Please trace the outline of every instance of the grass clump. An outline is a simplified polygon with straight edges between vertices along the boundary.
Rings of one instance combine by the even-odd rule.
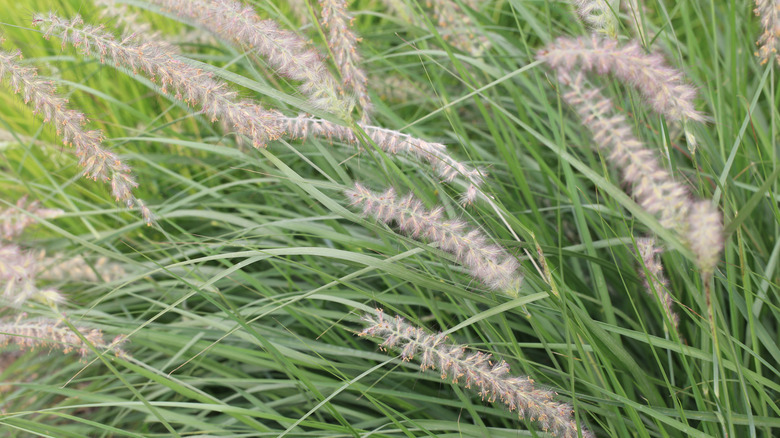
[[[614,2],[335,1],[281,2],[137,0],[33,1],[7,2],[1,65],[5,82],[0,154],[0,426],[3,436],[352,436],[771,437],[780,429],[778,321],[778,102],[770,2],[756,2],[759,15],[722,3]],[[368,336],[399,352],[381,352]],[[104,187],[79,176],[110,182]]]

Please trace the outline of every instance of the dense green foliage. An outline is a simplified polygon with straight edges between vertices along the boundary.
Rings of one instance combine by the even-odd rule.
[[[491,45],[476,57],[446,43],[423,1],[407,0],[411,18],[391,13],[377,0],[356,0],[350,4],[374,106],[373,124],[447,144],[450,155],[488,172],[483,189],[492,195],[505,221],[482,200],[465,207],[458,202],[462,189],[409,159],[387,155],[367,142],[363,150],[322,139],[278,139],[262,150],[239,144],[216,124],[161,91],[140,72],[117,70],[43,35],[31,25],[32,13],[53,10],[65,18],[80,12],[88,23],[102,22],[89,1],[2,1],[4,50],[21,49],[27,62],[39,68],[108,138],[106,146],[123,156],[140,184],[136,192],[158,218],[149,228],[138,213],[112,201],[109,186],[80,177],[80,168],[55,135],[7,86],[1,89],[0,210],[24,194],[66,214],[29,228],[20,244],[67,256],[106,257],[122,266],[127,275],[111,282],[49,281],[68,298],[56,308],[32,301],[20,309],[2,309],[4,318],[64,318],[62,324],[100,328],[110,337],[125,334],[127,357],[87,355],[86,362],[57,351],[0,349],[0,436],[429,436],[545,436],[535,424],[414,363],[401,360],[397,351],[381,352],[375,339],[355,336],[364,326],[359,316],[379,307],[429,331],[448,331],[452,340],[508,361],[513,375],[526,375],[574,407],[575,417],[598,437],[776,436],[780,426],[780,345],[778,268],[780,255],[778,66],[753,56],[761,29],[750,2],[646,0],[641,18],[647,29],[645,45],[661,51],[698,91],[697,108],[712,119],[686,125],[699,147],[692,153],[682,128],[653,113],[638,94],[610,77],[589,76],[631,122],[636,135],[660,155],[669,171],[699,198],[715,200],[724,216],[725,247],[714,273],[709,304],[700,272],[680,239],[638,206],[573,112],[560,98],[556,75],[535,59],[535,52],[559,36],[588,34],[567,2],[491,0],[468,12],[477,34]],[[517,297],[492,291],[474,279],[449,254],[351,210],[343,193],[357,181],[377,190],[392,186],[400,193],[412,192],[430,207],[443,205],[446,218],[461,217],[509,250],[521,263],[526,277]],[[214,66],[214,74],[234,84],[241,94],[292,117],[303,111],[355,127],[311,106],[264,62],[216,38],[179,43],[183,55]],[[634,240],[656,234],[666,250],[661,257],[680,322],[680,337],[673,331],[659,299],[645,292]],[[257,12],[305,35],[324,54],[326,31],[313,21],[318,5],[312,1],[306,22],[290,13],[285,1],[253,1]],[[132,9],[173,42],[195,29],[149,10]],[[625,15],[616,33],[624,40],[633,34]]]

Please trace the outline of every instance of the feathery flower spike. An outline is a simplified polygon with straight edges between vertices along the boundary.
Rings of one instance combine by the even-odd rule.
[[[511,376],[508,364],[504,361],[492,362],[492,355],[479,352],[466,355],[467,346],[451,344],[443,333],[431,334],[420,328],[410,325],[399,316],[389,319],[380,308],[376,315],[366,314],[361,318],[369,325],[358,336],[371,336],[383,339],[382,348],[394,348],[402,350],[401,356],[404,361],[411,361],[416,354],[420,354],[420,366],[422,370],[437,369],[441,372],[441,379],[451,378],[453,384],[462,384],[467,388],[473,387],[483,399],[493,403],[499,400],[508,407],[510,411],[517,411],[520,418],[525,417],[540,424],[543,430],[561,438],[593,438],[593,434],[583,428],[578,428],[576,422],[572,418],[572,409],[570,405],[554,401],[555,392],[536,387],[530,378],[523,376]]]
[[[595,32],[605,34],[612,38],[616,37],[618,25],[616,14],[618,13],[619,0],[573,0],[574,5],[576,6],[578,15],[581,17],[582,21],[589,25]]]
[[[130,173],[130,168],[115,154],[103,148],[102,143],[104,139],[102,132],[98,130],[84,130],[88,120],[84,114],[67,107],[67,99],[57,94],[52,81],[38,78],[36,68],[19,65],[18,60],[22,58],[20,50],[13,53],[0,51],[0,79],[7,78],[14,93],[22,93],[24,102],[32,107],[35,113],[41,113],[45,123],[51,123],[66,146],[73,146],[85,176],[94,180],[110,181],[113,195],[118,202],[122,202],[129,208],[135,207],[139,208],[147,224],[151,225],[153,218],[143,202],[135,197],[132,192],[138,185]]]
[[[82,327],[75,327],[86,339],[86,343],[68,327],[50,319],[35,319],[20,322],[16,321],[0,320],[0,347],[15,343],[22,349],[33,350],[37,348],[60,349],[65,354],[76,352],[80,355],[82,359],[87,357],[91,351],[90,345],[99,350],[112,350],[114,354],[121,357],[127,354],[118,347],[125,341],[124,337],[117,337],[112,343],[106,343],[102,330]]]
[[[425,141],[400,132],[360,123],[360,127],[377,146],[385,152],[394,155],[401,153],[410,155],[423,162],[428,162],[440,177],[447,182],[451,182],[457,177],[465,178],[469,182],[470,187],[466,194],[473,195],[469,200],[473,202],[477,195],[476,187],[480,186],[484,180],[486,173],[483,169],[473,169],[455,159],[446,152],[446,145]],[[350,128],[331,122],[302,115],[296,118],[282,117],[277,118],[278,129],[291,138],[304,139],[311,137],[325,138],[331,141],[336,140],[358,146],[362,143],[360,139]]]
[[[364,71],[360,68],[361,58],[357,50],[357,46],[360,39],[356,37],[351,27],[353,18],[348,12],[346,2],[342,0],[319,0],[323,24],[328,30],[328,44],[335,58],[336,66],[342,78],[342,84],[347,90],[356,96],[362,112],[362,121],[367,123],[373,108],[367,90],[367,77]]]
[[[280,133],[273,128],[270,123],[279,113],[268,111],[252,101],[238,98],[236,92],[229,89],[226,83],[215,79],[208,73],[197,68],[177,56],[177,52],[168,44],[156,41],[137,42],[133,34],[118,42],[112,34],[103,31],[103,26],[85,25],[82,19],[78,16],[71,20],[63,20],[52,13],[35,15],[33,23],[42,27],[47,38],[57,31],[63,45],[70,44],[86,54],[98,56],[102,63],[109,59],[113,64],[134,71],[141,70],[160,86],[163,92],[167,94],[169,86],[174,89],[175,97],[190,104],[199,104],[201,111],[209,116],[212,121],[220,121],[226,130],[232,129],[250,139],[254,147],[262,147],[270,140],[278,138]]]
[[[761,59],[761,63],[766,65],[773,57],[780,66],[780,54],[777,49],[780,49],[780,0],[756,0],[756,7],[754,11],[759,18],[764,31],[757,42],[758,50],[755,55]]]
[[[433,15],[436,20],[436,23],[444,39],[454,47],[475,56],[480,56],[490,45],[489,40],[483,35],[476,35],[473,31],[474,25],[471,19],[460,7],[454,0],[427,0],[427,6],[433,10]],[[473,9],[477,4],[469,4]]]
[[[662,265],[657,255],[663,251],[656,243],[655,239],[651,238],[641,238],[636,240],[637,251],[642,261],[643,266],[638,269],[640,276],[644,281],[645,290],[648,294],[657,296],[663,307],[665,312],[672,323],[674,329],[679,335],[679,316],[673,311],[673,301],[668,292],[669,288],[669,284],[664,274]]]
[[[116,0],[92,0],[99,9],[101,18],[110,18],[115,20],[115,27],[119,28],[124,27],[126,33],[144,34],[147,39],[156,39],[161,36],[159,31],[153,31],[150,23],[138,20],[139,13],[134,13],[129,11],[127,5],[123,4],[118,4]]]
[[[678,233],[697,257],[697,264],[703,272],[712,272],[722,248],[722,228],[720,214],[709,202],[694,200],[683,185],[675,181],[663,167],[652,151],[648,149],[633,134],[631,128],[622,115],[614,113],[610,100],[602,96],[599,90],[587,86],[582,72],[577,72],[574,78],[562,71],[558,71],[559,80],[567,89],[562,98],[575,109],[584,125],[591,131],[596,145],[606,152],[606,158],[621,170],[623,180],[633,187],[633,194],[637,201],[646,211],[659,217],[661,225]]]
[[[65,301],[63,296],[57,291],[53,289],[39,289],[36,284],[37,274],[41,267],[42,252],[23,251],[17,245],[0,245],[0,301],[5,303],[14,308],[20,307],[29,300],[33,299],[47,303],[54,304]]]
[[[635,38],[640,41],[647,41],[647,29],[645,29],[645,24],[642,17],[646,14],[644,5],[638,0],[626,0],[625,3],[626,13],[628,17],[629,24],[633,31]]]
[[[571,38],[560,38],[537,53],[537,59],[543,60],[555,70],[568,71],[578,68],[583,71],[595,70],[600,74],[611,73],[626,84],[634,86],[645,98],[654,110],[672,120],[682,122],[686,119],[699,122],[706,120],[704,115],[694,109],[695,90],[684,82],[682,73],[665,65],[663,57],[659,53],[647,54],[635,40],[620,47],[616,41],[593,36],[589,37]]]
[[[354,189],[344,192],[352,205],[362,207],[364,215],[373,217],[379,221],[387,223],[394,221],[403,232],[415,238],[437,243],[441,249],[454,255],[458,262],[469,269],[473,277],[478,279],[491,289],[516,295],[523,278],[516,259],[502,247],[488,243],[488,238],[478,229],[467,230],[466,222],[458,220],[443,220],[442,215],[443,209],[426,210],[421,201],[414,198],[411,194],[399,199],[392,188],[381,194],[370,191],[360,184],[355,184]]]
[[[99,282],[110,282],[122,279],[126,276],[126,272],[120,263],[111,263],[107,257],[100,257],[90,263],[82,256],[78,255],[74,256],[68,256],[61,254],[55,254],[54,256],[46,257],[42,262],[42,269],[38,276],[39,279],[46,280],[63,281],[61,280],[90,282],[94,283]]]
[[[711,274],[718,262],[720,253],[723,249],[724,245],[722,216],[715,206],[709,201],[703,200],[694,203],[690,210],[687,223],[688,233],[685,237],[691,249],[697,257],[697,263],[705,274]]]
[[[286,3],[292,16],[296,18],[300,23],[305,24],[310,21],[309,8],[306,0],[287,0]]]
[[[26,196],[18,200],[15,207],[10,207],[0,211],[0,239],[10,240],[18,236],[23,232],[25,228],[35,223],[37,218],[49,219],[58,217],[64,213],[61,209],[52,209],[40,208],[38,201],[27,202]],[[28,214],[20,212],[25,210]]]
[[[231,0],[151,0],[149,1],[184,19],[194,22],[223,39],[236,42],[255,51],[282,75],[301,82],[300,91],[310,98],[311,102],[318,107],[331,110],[345,117],[350,111],[353,103],[340,94],[335,80],[317,52],[310,48],[308,43],[291,31],[280,29],[278,23],[270,19],[261,20],[254,9],[239,2]]]
[[[608,159],[621,170],[624,181],[633,187],[633,193],[639,204],[647,211],[660,217],[661,224],[666,228],[674,229],[684,235],[687,225],[687,217],[691,202],[686,188],[675,181],[658,160],[652,150],[648,149],[635,137],[629,124],[621,114],[614,113],[610,100],[602,96],[600,90],[585,85],[583,73],[577,73],[573,79],[565,73],[559,73],[559,81],[567,86],[562,98],[576,110],[582,122],[592,133],[596,146],[604,150]]]

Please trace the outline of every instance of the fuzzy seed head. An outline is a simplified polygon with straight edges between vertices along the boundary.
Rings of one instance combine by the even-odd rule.
[[[673,309],[673,300],[669,292],[669,284],[667,279],[664,274],[663,267],[658,256],[663,250],[657,244],[654,238],[641,238],[636,240],[637,253],[639,255],[643,265],[639,267],[638,272],[640,276],[644,281],[645,290],[648,294],[657,296],[675,331],[679,332],[679,317]]]
[[[576,6],[578,14],[585,23],[591,27],[594,32],[614,38],[617,34],[618,23],[617,18],[619,3],[614,0],[573,0],[573,4]]]
[[[777,49],[780,49],[780,0],[756,0],[756,7],[754,11],[759,18],[764,31],[756,43],[759,49],[754,54],[761,60],[761,64],[765,64],[773,59],[780,65],[780,54]]]
[[[121,184],[112,184],[112,193],[117,200],[129,205],[133,205],[140,201],[132,194],[137,185],[130,174],[130,168],[115,154],[103,148],[103,134],[98,130],[87,130],[83,127],[89,122],[84,114],[68,108],[66,99],[58,94],[52,82],[40,79],[35,68],[20,65],[21,53],[17,51],[12,53],[0,51],[0,79],[6,79],[14,93],[21,93],[26,104],[30,105],[35,113],[41,114],[44,122],[52,124],[65,146],[73,146],[75,154],[83,168],[83,175],[91,180],[107,182],[116,179],[122,180]],[[45,16],[38,13],[34,19],[33,24],[40,24]],[[73,37],[76,44],[84,44],[80,39]],[[65,36],[70,39],[71,34]]]
[[[192,65],[168,44],[158,41],[140,41],[134,34],[117,41],[114,35],[104,31],[102,26],[85,25],[79,16],[71,20],[63,20],[53,14],[44,15],[38,14],[33,22],[42,27],[47,36],[56,35],[60,37],[64,45],[70,44],[85,54],[98,57],[101,61],[133,71],[143,72],[159,86],[164,93],[172,93],[174,97],[188,104],[199,106],[201,111],[210,117],[212,121],[219,121],[225,130],[239,134],[239,142],[245,135],[255,147],[264,147],[269,140],[278,138],[280,134],[271,123],[280,114],[264,109],[253,101],[238,98],[238,94],[229,88],[226,83],[215,79],[212,75]],[[134,184],[133,180],[120,178],[114,182],[120,190]],[[144,214],[145,209],[139,205]]]
[[[614,40],[604,39],[597,36],[574,38],[560,38],[537,53],[537,58],[546,62],[555,70],[564,71],[578,70],[586,72],[593,71],[601,75],[612,74],[626,84],[635,87],[644,97],[652,109],[672,120],[682,122],[686,120],[701,122],[707,120],[703,114],[695,110],[694,102],[696,91],[684,82],[682,73],[666,65],[662,56],[657,53],[647,54],[637,41],[633,41],[621,46]]]
[[[705,273],[712,273],[719,260],[719,256],[724,246],[722,218],[720,212],[714,207],[710,201],[698,201],[692,206],[688,220],[688,225],[689,229],[686,237],[691,249],[697,257],[699,267]]]
[[[353,105],[351,97],[340,94],[336,82],[318,53],[312,49],[308,43],[293,32],[282,29],[274,20],[262,20],[252,8],[234,0],[151,0],[151,2],[184,19],[196,23],[216,35],[228,41],[232,41],[245,48],[254,51],[281,75],[300,82],[299,90],[317,107],[333,111],[339,115],[346,117]]]
[[[88,357],[93,348],[100,350],[113,350],[117,356],[127,356],[119,347],[124,342],[124,338],[119,338],[110,344],[106,343],[101,330],[82,327],[77,327],[78,332],[83,336],[84,341],[68,327],[50,319],[32,319],[34,320],[18,321],[0,320],[0,347],[13,344],[24,350],[46,349],[50,350],[59,349],[65,354],[76,352],[83,359]]]
[[[360,128],[368,135],[369,139],[383,151],[392,155],[405,154],[421,162],[427,162],[444,181],[450,182],[458,178],[463,178],[469,183],[469,187],[464,195],[471,202],[480,196],[478,189],[487,174],[485,170],[477,168],[472,168],[457,160],[447,153],[445,145],[439,143],[429,142],[392,130],[360,123]],[[311,137],[324,138],[330,141],[339,141],[360,147],[363,141],[350,128],[327,121],[302,115],[296,118],[280,117],[275,120],[277,129],[287,136],[298,139],[306,139]]]
[[[439,369],[442,379],[451,379],[452,383],[473,389],[483,400],[493,403],[500,400],[510,411],[517,411],[520,418],[527,418],[538,423],[544,431],[561,438],[574,438],[578,437],[593,438],[593,434],[583,428],[578,428],[576,422],[572,418],[572,408],[567,404],[554,401],[554,393],[536,386],[530,378],[523,376],[511,376],[508,364],[504,361],[493,361],[492,355],[479,352],[467,354],[467,346],[451,344],[443,333],[431,334],[420,328],[410,325],[399,316],[388,318],[381,309],[377,309],[376,314],[365,314],[362,319],[368,326],[358,335],[376,337],[384,340],[380,346],[384,349],[400,349],[402,361],[411,361],[419,353],[421,370]]]
[[[376,220],[388,223],[394,221],[402,232],[411,237],[438,244],[441,249],[454,255],[456,260],[470,271],[471,275],[482,282],[491,289],[516,294],[520,287],[523,277],[519,270],[519,265],[514,257],[503,248],[497,245],[489,244],[486,236],[479,229],[466,230],[466,224],[461,221],[441,221],[441,209],[427,210],[422,203],[411,195],[399,199],[392,188],[382,193],[375,193],[358,183],[352,189],[345,192],[346,197],[354,207],[362,207],[364,216],[373,216]]]
[[[21,235],[25,228],[35,223],[39,218],[44,219],[53,219],[65,213],[62,210],[41,208],[38,201],[28,202],[26,196],[18,200],[15,207],[10,207],[0,211],[0,240],[4,239],[9,241]]]

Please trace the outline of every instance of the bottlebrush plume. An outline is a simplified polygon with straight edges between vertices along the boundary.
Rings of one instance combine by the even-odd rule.
[[[698,264],[704,273],[712,273],[719,260],[719,257],[724,245],[722,215],[710,201],[703,200],[694,203],[690,211],[687,224],[688,230],[687,234],[684,236],[690,247],[697,257]]]
[[[161,36],[160,32],[153,31],[151,24],[138,19],[140,13],[129,11],[127,5],[123,4],[118,4],[116,0],[92,0],[99,9],[100,18],[109,18],[113,20],[116,28],[124,27],[126,33],[144,34],[149,39],[155,39]]]
[[[249,138],[255,147],[264,147],[268,140],[279,138],[279,134],[269,122],[279,114],[264,109],[259,105],[247,99],[239,99],[237,93],[229,89],[226,83],[215,79],[211,75],[188,63],[184,59],[177,56],[177,51],[167,44],[159,41],[139,41],[132,35],[118,41],[115,36],[103,30],[103,26],[86,25],[78,15],[71,20],[64,20],[54,14],[36,14],[33,23],[42,27],[47,38],[56,33],[62,40],[63,45],[70,44],[88,55],[98,56],[102,62],[111,61],[113,65],[135,71],[141,70],[160,86],[165,94],[172,87],[176,97],[190,104],[198,104],[201,110],[215,121],[220,121],[226,130],[233,130]]]
[[[644,281],[645,290],[648,294],[656,296],[662,305],[675,331],[679,334],[679,316],[673,311],[673,300],[668,292],[669,288],[669,284],[667,279],[664,274],[662,265],[658,255],[662,250],[653,238],[642,238],[636,240],[637,251],[642,261],[643,266],[638,269],[640,276]]]
[[[250,99],[238,99],[237,93],[229,89],[226,83],[218,80],[190,64],[163,42],[153,41],[138,42],[132,35],[118,42],[114,36],[103,31],[103,27],[85,25],[79,16],[71,20],[64,20],[53,14],[37,14],[33,23],[42,27],[47,37],[57,32],[65,44],[70,43],[85,53],[99,56],[102,62],[109,60],[114,64],[134,71],[139,70],[158,83],[164,93],[172,88],[176,98],[191,104],[198,104],[203,112],[210,116],[213,121],[219,121],[228,129],[232,129],[250,138],[255,147],[265,146],[268,140],[276,139],[283,135],[294,138],[306,138],[314,136],[340,140],[358,146],[361,142],[351,129],[323,120],[308,117],[288,118],[275,111],[268,111]],[[430,164],[444,180],[450,181],[459,176],[465,177],[472,186],[479,186],[485,173],[481,169],[472,169],[448,155],[444,145],[425,141],[387,129],[361,124],[374,142],[382,149],[393,154],[404,152]],[[476,194],[476,189],[466,192]]]
[[[83,168],[82,172],[85,176],[94,180],[110,181],[113,195],[118,202],[123,202],[128,208],[137,207],[149,226],[153,221],[151,213],[141,200],[134,196],[133,191],[138,185],[130,173],[130,168],[115,154],[103,148],[102,144],[104,137],[100,130],[85,130],[88,120],[83,113],[67,108],[68,100],[57,93],[52,81],[38,78],[36,68],[20,65],[21,51],[11,53],[0,50],[0,79],[6,79],[14,93],[22,93],[24,102],[33,108],[33,112],[42,114],[44,122],[52,124],[65,145],[74,147],[79,163]]]
[[[616,41],[595,36],[590,37],[570,38],[560,38],[537,53],[537,59],[543,60],[554,69],[568,72],[573,70],[590,71],[594,70],[603,75],[611,73],[627,85],[633,86],[639,91],[654,110],[672,120],[683,122],[685,119],[700,122],[706,119],[703,114],[695,110],[694,101],[696,94],[695,90],[684,82],[682,73],[665,65],[663,57],[658,53],[648,54],[635,40],[621,46]]]
[[[516,295],[523,278],[516,259],[502,247],[488,243],[488,238],[478,229],[467,229],[467,224],[459,220],[443,220],[441,208],[426,210],[421,202],[410,194],[399,199],[392,188],[381,194],[373,192],[358,183],[345,193],[352,205],[362,207],[364,214],[386,223],[394,221],[403,232],[413,237],[438,244],[439,248],[454,255],[458,262],[469,269],[472,275],[491,289]]]
[[[63,296],[57,291],[53,289],[39,289],[36,284],[37,275],[41,267],[41,261],[43,257],[43,252],[25,251],[15,245],[0,245],[0,302],[14,308],[20,307],[30,300],[37,300],[46,303],[57,303],[65,301]]]
[[[0,239],[10,240],[21,235],[25,228],[35,223],[37,218],[49,219],[58,217],[64,213],[62,210],[41,208],[38,201],[28,202],[26,196],[18,200],[15,207],[10,207],[0,211]]]
[[[432,11],[439,31],[445,40],[455,47],[474,56],[480,56],[490,45],[489,40],[483,35],[478,35],[473,32],[474,28],[474,24],[472,20],[461,8],[454,0],[428,0],[427,5]],[[476,4],[469,4],[470,7],[475,8]]]
[[[576,6],[578,14],[584,22],[590,26],[596,33],[603,33],[613,38],[616,36],[618,25],[617,17],[619,1],[595,0],[573,0],[573,4]]]
[[[335,59],[336,66],[342,78],[342,84],[346,91],[356,96],[362,112],[362,121],[367,123],[373,108],[367,89],[367,75],[360,66],[362,61],[357,48],[359,40],[352,29],[353,17],[348,13],[346,1],[342,0],[320,0],[322,23],[328,31],[328,45]]]
[[[610,100],[602,96],[600,91],[585,84],[584,76],[579,72],[572,78],[566,73],[559,73],[559,79],[566,87],[563,99],[576,110],[583,124],[592,132],[595,145],[603,150],[606,156],[621,172],[624,181],[632,187],[634,196],[642,207],[650,213],[658,215],[661,223],[665,227],[684,232],[691,201],[686,188],[675,181],[663,167],[653,152],[645,147],[643,143],[635,137],[630,126],[623,116],[614,112]]]
[[[754,11],[759,18],[764,31],[756,43],[759,47],[755,55],[761,59],[761,63],[765,64],[774,58],[780,66],[780,53],[777,52],[780,47],[780,0],[756,0],[756,7]]]
[[[582,122],[592,132],[595,145],[604,150],[607,159],[620,169],[624,181],[632,187],[634,196],[639,204],[648,212],[657,216],[662,226],[676,231],[697,257],[697,264],[704,273],[712,272],[722,248],[722,226],[719,212],[707,202],[695,201],[684,186],[674,180],[661,164],[654,153],[633,135],[631,128],[622,115],[614,113],[611,102],[601,95],[600,91],[587,85],[582,72],[577,72],[573,78],[563,71],[558,71],[559,80],[565,87],[564,100],[576,110]]]
[[[89,261],[80,255],[71,256],[63,254],[55,254],[55,255],[47,257],[41,262],[43,266],[38,276],[38,279],[60,281],[65,280],[69,281],[98,282],[110,282],[119,280],[126,277],[126,272],[120,263],[111,263],[107,257],[99,257],[95,260]]]
[[[401,356],[404,361],[410,361],[419,353],[421,370],[438,369],[441,373],[441,379],[451,378],[453,384],[461,384],[466,388],[473,388],[483,399],[493,403],[499,400],[512,411],[517,411],[519,416],[538,422],[544,431],[561,438],[594,438],[593,434],[583,428],[578,428],[576,422],[572,418],[572,409],[570,405],[554,401],[555,392],[536,387],[529,377],[510,375],[509,366],[505,361],[491,362],[492,356],[481,352],[466,354],[467,346],[451,344],[443,333],[431,334],[422,329],[408,324],[399,315],[393,319],[387,318],[382,309],[377,309],[377,315],[365,314],[362,319],[369,325],[358,335],[375,337],[383,339],[382,348],[393,348],[402,350]]]
[[[438,175],[445,181],[450,182],[459,177],[464,178],[470,185],[474,199],[476,195],[476,188],[483,183],[486,172],[481,169],[474,169],[458,161],[446,152],[446,146],[439,143],[429,142],[392,130],[360,123],[359,126],[378,147],[385,152],[394,155],[402,153],[409,155],[423,162],[428,162]],[[278,117],[275,121],[277,128],[291,138],[304,139],[315,137],[341,141],[352,145],[361,146],[361,140],[352,129],[324,120],[302,115],[296,118],[284,117]]]
[[[7,320],[0,320],[0,347],[15,343],[22,349],[30,350],[48,348],[49,350],[58,349],[65,354],[76,352],[84,359],[91,353],[90,345],[99,350],[106,350],[110,349],[118,356],[126,356],[126,353],[118,347],[125,342],[125,338],[120,336],[110,343],[105,342],[103,332],[99,329],[80,327],[75,327],[83,336],[85,340],[81,338],[68,327],[50,319],[38,319],[18,321],[11,321]]]
[[[193,22],[226,40],[235,42],[247,48],[255,51],[282,75],[301,82],[300,91],[310,98],[311,102],[318,107],[331,110],[346,117],[354,103],[340,94],[335,80],[317,52],[312,49],[308,43],[291,31],[281,29],[276,21],[260,18],[253,8],[232,0],[151,0],[149,1],[180,17]]]

